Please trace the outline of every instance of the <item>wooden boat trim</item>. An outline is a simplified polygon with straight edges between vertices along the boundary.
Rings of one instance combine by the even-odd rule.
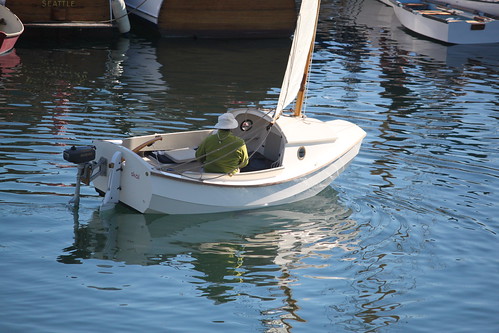
[[[160,135],[159,135],[139,145],[133,149],[131,150],[135,153],[137,153],[147,146],[150,146],[157,141],[160,141],[164,138]]]
[[[49,28],[54,29],[75,28],[94,29],[103,28],[114,28],[114,25],[112,23],[90,22],[58,22],[56,23],[29,23],[23,24],[29,28]]]

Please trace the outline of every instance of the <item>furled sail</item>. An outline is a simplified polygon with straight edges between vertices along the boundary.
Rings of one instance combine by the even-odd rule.
[[[315,37],[320,4],[320,0],[302,0],[300,11],[298,16],[296,28],[285,74],[274,118],[278,118],[282,112],[297,96],[301,89],[303,94],[304,87],[309,68]],[[301,111],[301,99],[296,107]]]

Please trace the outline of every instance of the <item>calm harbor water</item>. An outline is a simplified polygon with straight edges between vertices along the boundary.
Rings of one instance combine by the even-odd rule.
[[[91,187],[83,187],[81,207],[75,212],[66,205],[73,192],[76,169],[62,159],[62,150],[72,144],[89,144],[94,138],[113,138],[169,131],[208,128],[226,108],[252,106],[272,107],[276,103],[290,44],[289,40],[244,41],[172,40],[149,38],[141,32],[109,42],[80,42],[46,45],[21,40],[14,52],[0,59],[0,332],[259,332],[499,332],[498,188],[499,184],[499,44],[468,46],[445,46],[403,31],[391,9],[374,0],[323,2],[306,114],[326,120],[340,117],[359,124],[368,133],[360,153],[350,168],[319,196],[296,204],[245,212],[196,216],[141,215],[123,206],[107,214],[99,214],[100,199]]]

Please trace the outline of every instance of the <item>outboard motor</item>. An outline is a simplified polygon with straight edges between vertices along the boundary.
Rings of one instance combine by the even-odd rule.
[[[63,151],[63,157],[66,161],[77,164],[78,169],[74,196],[69,202],[70,204],[74,204],[75,207],[79,206],[80,190],[80,184],[83,183],[89,185],[92,180],[101,175],[106,175],[107,165],[107,160],[103,157],[97,162],[94,161],[96,154],[96,150],[95,146],[73,146]],[[97,173],[93,171],[97,169]]]
[[[91,161],[95,159],[95,146],[73,146],[70,148],[63,151],[63,157],[66,161],[77,164],[86,163]]]

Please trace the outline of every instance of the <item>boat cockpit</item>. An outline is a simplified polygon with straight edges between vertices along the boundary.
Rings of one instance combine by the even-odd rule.
[[[215,130],[204,130],[171,133],[124,139],[122,145],[136,152],[147,162],[153,165],[156,169],[171,173],[202,172],[202,164],[196,160],[195,151],[201,142]],[[241,173],[246,173],[277,168],[281,167],[282,163],[284,143],[284,137],[278,126],[272,124],[272,118],[260,110],[248,109],[240,109],[233,112],[239,126],[231,132],[245,141],[250,159],[249,165],[241,169]]]

